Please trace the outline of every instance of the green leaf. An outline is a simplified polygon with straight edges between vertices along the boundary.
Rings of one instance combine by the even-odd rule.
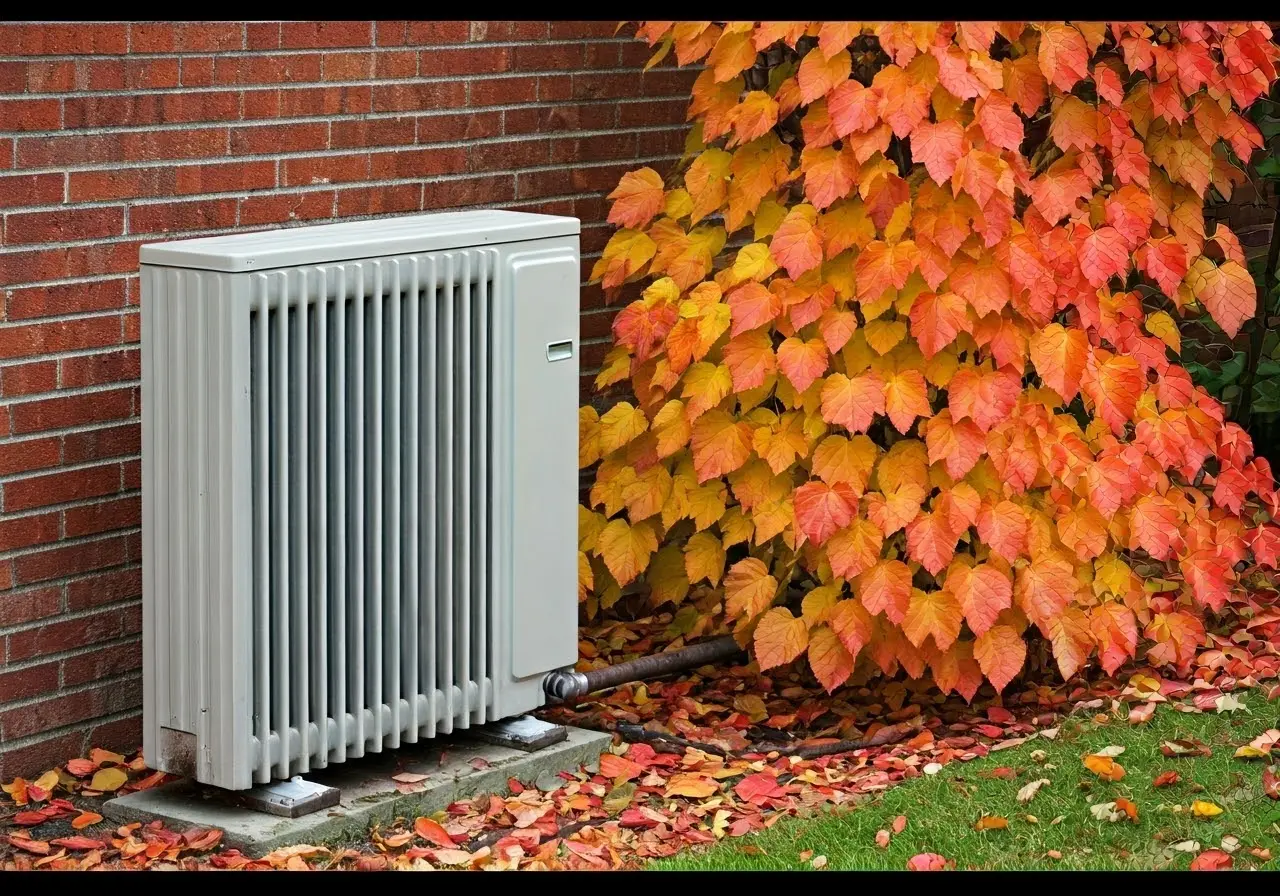
[[[1271,155],[1256,166],[1255,171],[1260,177],[1269,178],[1280,178],[1280,156],[1275,155]],[[1280,129],[1275,132],[1280,134]],[[1277,127],[1280,127],[1280,123],[1277,123]]]

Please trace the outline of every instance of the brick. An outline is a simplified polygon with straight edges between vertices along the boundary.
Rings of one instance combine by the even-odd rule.
[[[35,553],[25,554],[14,558],[15,578],[20,584],[31,584],[99,569],[122,565],[127,561],[125,536],[113,536],[101,540],[53,548]],[[9,655],[10,661],[44,653],[76,647],[113,637],[121,631],[118,619],[113,627],[103,622],[103,633],[100,637],[94,632],[75,635],[50,635],[43,641],[36,636],[34,646],[24,647],[28,654],[17,649],[16,636],[10,636]],[[45,649],[50,639],[61,643],[62,638],[76,641],[66,646]],[[36,631],[45,631],[56,627],[55,623]]]
[[[464,148],[434,148],[430,149],[398,150],[370,155],[370,177],[375,180],[414,178],[451,174],[465,169],[468,163],[469,153]]]
[[[63,512],[66,538],[82,537],[122,529],[139,527],[141,523],[141,500],[139,496],[134,495],[78,507],[68,508]]]
[[[59,662],[51,662],[7,672],[0,666],[0,705],[7,702],[15,702],[44,694],[51,694],[59,688]]]
[[[591,37],[600,38],[606,38],[613,37],[617,26],[615,21],[605,21],[551,21],[549,35],[551,39],[582,39]]]
[[[678,156],[682,151],[685,140],[685,134],[677,130],[665,130],[643,132],[637,135],[639,158],[651,158],[657,156]]]
[[[57,465],[61,457],[61,440],[56,437],[42,438],[8,442],[0,445],[0,475],[8,475],[45,469]],[[4,415],[3,420],[9,419]]]
[[[121,466],[122,488],[127,491],[137,490],[141,488],[141,464],[140,460],[132,460],[124,462]],[[139,550],[134,558],[140,557],[140,550]]]
[[[269,124],[233,128],[231,132],[231,153],[236,156],[286,152],[303,152],[329,148],[330,123],[326,122],[311,123]]]
[[[678,123],[683,122],[689,103],[688,99],[672,99],[670,100],[646,100],[634,102],[620,103],[618,107],[619,118],[618,122],[619,126],[625,128],[646,127],[665,122]],[[679,127],[683,137],[684,127]]]
[[[486,205],[507,202],[514,198],[514,177],[510,174],[498,174],[427,183],[424,188],[424,208],[440,209],[471,205]]]
[[[379,80],[412,78],[418,74],[419,57],[416,52],[409,50],[403,51],[382,52],[374,55],[374,78]]]
[[[61,202],[63,197],[63,177],[58,174],[39,174],[35,175],[16,175],[0,177],[0,208],[10,208],[45,205]]]
[[[131,753],[139,749],[142,742],[141,715],[136,713],[120,719],[93,727],[88,733],[86,741],[89,747],[99,746],[117,752]]]
[[[507,168],[516,168],[548,164],[550,142],[544,138],[531,138],[529,139],[481,144],[473,147],[466,157],[467,169],[474,172],[479,172]]]
[[[158,23],[134,23],[130,25],[130,53],[166,53],[221,52],[243,49],[244,45],[244,25],[234,22],[162,22]]]
[[[531,102],[537,98],[537,80],[534,76],[520,75],[519,76],[478,80],[470,83],[470,102],[472,106],[508,105]]]
[[[11,626],[31,622],[57,614],[61,609],[62,588],[57,586],[37,589],[27,589],[16,591],[0,589],[0,626]]]
[[[281,26],[281,47],[287,49],[358,47],[369,46],[373,36],[373,22],[337,21],[318,21],[316,22],[284,22]]]
[[[618,109],[612,104],[587,105],[527,106],[514,109],[508,109],[503,112],[503,133],[510,135],[534,133],[559,134],[577,130],[606,130],[615,127]]]
[[[125,281],[121,278],[80,283],[39,286],[16,289],[10,292],[7,302],[6,314],[9,320],[20,320],[119,308],[125,306]]]
[[[446,81],[406,84],[386,84],[374,85],[372,91],[372,112],[412,111],[417,112],[463,107],[466,102],[467,86],[464,81],[455,79]]]
[[[322,69],[321,78],[326,81],[356,81],[372,79],[374,68],[374,54],[366,50],[358,52],[333,52],[324,54],[322,58]]]
[[[82,425],[92,422],[125,418],[131,416],[134,388],[123,388],[119,389],[31,400],[11,405],[14,433],[36,432]]]
[[[13,365],[0,368],[0,397],[9,397],[34,394],[54,390],[57,382],[57,362],[51,360],[34,362],[29,364]]]
[[[36,777],[44,771],[64,764],[67,758],[84,755],[85,748],[85,737],[83,731],[72,731],[18,748],[6,747],[5,751],[0,751],[0,779],[7,781],[19,776]]]
[[[71,357],[60,359],[60,387],[66,388],[135,381],[140,378],[140,351],[136,349],[126,349],[121,351]]]
[[[369,179],[370,167],[370,156],[366,153],[348,155],[290,158],[284,161],[281,172],[281,186],[295,186],[339,182],[349,182]]]
[[[330,126],[330,146],[334,149],[358,149],[362,148],[412,145],[415,139],[417,119],[406,116],[397,118],[340,120],[333,121]]]
[[[9,245],[85,240],[119,235],[124,232],[124,210],[122,206],[114,206],[72,210],[43,211],[12,213],[5,216],[5,242]]]
[[[212,82],[218,84],[271,84],[302,83],[320,80],[323,59],[320,54],[295,54],[291,55],[257,56],[251,55],[221,55],[213,57]]]
[[[60,471],[11,481],[5,484],[3,509],[7,513],[118,493],[120,489],[120,466],[114,463],[97,467]]]
[[[11,561],[4,560],[0,560],[0,595],[13,587],[14,579],[13,566]]]
[[[562,102],[576,97],[573,89],[574,77],[567,75],[541,75],[537,77],[537,99],[542,102]]]
[[[584,60],[585,45],[580,43],[561,43],[559,44],[533,44],[514,48],[512,68],[519,71],[569,70],[582,67]]]
[[[437,77],[464,74],[498,73],[509,70],[511,63],[511,49],[507,47],[475,46],[455,49],[432,49],[422,51],[419,56],[419,74],[424,77]]]
[[[0,170],[8,170],[14,168],[15,142],[12,138],[0,138]]]
[[[14,55],[29,56],[96,54],[119,55],[127,51],[127,23],[71,23],[41,22],[41,23],[0,24],[0,43],[6,47],[6,52]]]
[[[122,318],[123,342],[132,344],[140,341],[140,315],[137,313],[124,313]]]
[[[237,200],[233,198],[225,198],[182,202],[166,202],[132,206],[130,213],[129,230],[131,234],[148,234],[231,228],[236,224]]]
[[[370,186],[341,190],[337,192],[338,217],[386,214],[421,210],[422,186],[415,183],[403,183],[384,186]]]
[[[30,66],[30,62],[9,61],[0,63],[0,93],[9,94],[19,94],[28,91],[28,75]]]
[[[140,640],[122,644],[116,644],[62,660],[63,680],[63,687],[72,687],[139,670],[142,666],[142,648]]]
[[[274,49],[280,47],[281,22],[247,22],[246,27],[246,48],[250,50],[267,49]]]
[[[241,200],[239,216],[241,226],[260,226],[287,223],[293,221],[314,221],[332,217],[335,200],[335,191],[323,189],[304,192],[276,193]]]
[[[600,161],[630,158],[635,158],[637,149],[637,139],[634,133],[614,133],[589,137],[576,137],[551,139],[550,160],[552,164],[562,164],[586,161]]]
[[[8,636],[9,661],[14,662],[54,654],[118,638],[123,630],[122,614],[118,607],[75,619],[53,622],[40,627],[13,633]]]
[[[18,739],[51,728],[66,726],[126,709],[136,705],[141,699],[141,679],[132,679],[105,684],[75,693],[62,695],[56,700],[32,704],[0,712],[0,729],[6,739]]]
[[[370,86],[351,86],[307,87],[281,90],[279,115],[285,117],[304,117],[320,115],[365,114],[371,111],[384,111],[372,108],[372,98],[373,90]]]
[[[140,566],[100,572],[86,578],[74,579],[67,583],[67,610],[78,611],[134,599],[140,597],[142,588],[142,575]],[[0,603],[0,615],[4,612]]]
[[[135,421],[101,428],[83,430],[66,434],[62,439],[64,463],[77,464],[140,453],[140,425]]]
[[[29,516],[4,518],[0,520],[0,552],[9,551],[55,541],[59,536],[59,515],[55,512]]]
[[[120,342],[119,320],[115,317],[109,315],[61,321],[13,326],[2,330],[3,337],[0,341],[0,358],[18,358],[41,354],[114,345]]]
[[[417,119],[417,143],[427,144],[492,137],[502,134],[502,111],[492,110],[452,114],[421,116]]]
[[[64,126],[71,128],[99,128],[115,126],[143,126],[156,124],[165,120],[163,111],[164,95],[152,93],[114,94],[113,95],[83,94],[67,98],[64,102]]]
[[[409,45],[426,45],[430,46],[466,42],[470,37],[469,23],[465,21],[409,21],[407,25],[405,41]]]
[[[102,171],[70,172],[68,190],[71,201],[99,201],[113,199],[238,192],[275,187],[275,163],[271,161],[250,162],[115,169]]]
[[[619,49],[625,45],[614,42],[603,43],[592,42],[585,45],[585,54],[583,63],[586,68],[593,69],[607,69],[619,67]],[[648,56],[644,56],[638,64],[642,66]]]
[[[542,40],[547,37],[547,22],[543,21],[474,21],[469,23],[470,27],[469,39],[474,42],[479,41]]]
[[[627,98],[643,95],[643,85],[641,79],[634,73],[610,72],[575,73],[572,77],[572,90],[571,95],[573,99],[582,100]]]

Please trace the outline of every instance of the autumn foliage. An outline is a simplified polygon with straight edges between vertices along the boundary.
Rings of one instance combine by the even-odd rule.
[[[1250,439],[1178,363],[1178,314],[1205,309],[1230,336],[1255,314],[1256,295],[1238,239],[1224,227],[1205,233],[1204,202],[1230,193],[1262,137],[1241,112],[1270,88],[1280,52],[1263,23],[1068,23],[646,22],[637,34],[683,64],[701,64],[688,114],[694,123],[685,159],[668,182],[649,167],[626,174],[610,197],[614,233],[592,273],[612,295],[634,282],[643,294],[618,312],[598,387],[627,382],[632,395],[603,414],[581,408],[580,464],[599,465],[580,524],[580,595],[590,615],[616,604],[625,587],[677,605],[685,634],[730,625],[764,670],[804,657],[825,688],[901,669],[971,699],[985,678],[1000,691],[1025,667],[1029,643],[1047,643],[1064,677],[1094,659],[1109,673],[1135,655],[1186,672],[1209,623],[1229,621],[1241,596],[1240,576],[1280,560],[1280,502],[1267,460],[1253,457]]]

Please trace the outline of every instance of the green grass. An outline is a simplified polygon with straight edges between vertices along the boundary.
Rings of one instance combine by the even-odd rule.
[[[772,829],[652,863],[655,870],[769,870],[810,868],[800,853],[827,857],[827,869],[904,869],[910,856],[929,851],[954,860],[959,868],[1000,869],[1187,869],[1195,854],[1168,849],[1178,841],[1195,840],[1205,849],[1218,848],[1224,836],[1235,836],[1241,843],[1234,855],[1235,868],[1280,867],[1280,802],[1263,795],[1260,778],[1266,763],[1231,758],[1235,748],[1276,724],[1276,705],[1264,703],[1256,693],[1243,697],[1248,710],[1219,715],[1184,714],[1162,707],[1148,724],[1134,727],[1121,720],[1099,725],[1089,718],[1064,720],[1054,741],[1040,738],[972,762],[947,764],[938,774],[907,781],[859,804],[801,818],[783,818]],[[1105,782],[1084,769],[1082,755],[1120,744],[1126,751],[1116,759],[1127,772],[1121,782]],[[1098,821],[1089,806],[1125,797],[1138,805],[1139,823]],[[1163,740],[1198,738],[1213,749],[1208,758],[1164,758],[1159,747]],[[875,846],[876,831],[890,828],[896,815],[906,815],[909,825],[884,850]],[[1226,810],[1212,819],[1193,818],[1189,808],[1195,799],[1212,801]],[[982,814],[1007,817],[1007,830],[975,831],[974,824]],[[1050,780],[1026,806],[1015,797],[1022,786],[1041,777]],[[1167,768],[1181,773],[1181,783],[1156,790],[1152,779]],[[1018,772],[1012,781],[982,775],[1004,765]],[[1247,852],[1252,847],[1268,848],[1276,858],[1264,863]]]

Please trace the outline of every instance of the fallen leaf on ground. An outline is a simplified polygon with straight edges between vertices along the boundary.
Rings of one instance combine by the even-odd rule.
[[[1109,758],[1114,758],[1125,753],[1125,747],[1121,745],[1110,745],[1098,751],[1094,755]]]
[[[932,853],[920,853],[910,858],[907,863],[907,871],[942,871],[954,866],[953,862],[940,855]]]
[[[1235,853],[1240,847],[1240,842],[1238,838],[1232,835],[1227,835],[1222,838],[1220,845],[1222,850],[1230,854]]]
[[[1167,770],[1158,774],[1153,781],[1153,787],[1160,788],[1171,786],[1180,782],[1182,778],[1177,771]]]
[[[813,858],[810,863],[811,867],[816,870],[820,870],[826,867],[828,863],[828,858],[824,855],[818,855]]]
[[[1121,811],[1132,821],[1136,823],[1140,820],[1137,807],[1133,802],[1125,798],[1118,798],[1115,802],[1116,809]]]
[[[886,849],[890,845],[891,839],[890,831],[883,829],[876,831],[875,840],[876,846],[882,849]]]
[[[1223,808],[1210,801],[1194,800],[1191,807],[1193,816],[1200,818],[1212,818],[1225,812]]]
[[[908,819],[906,815],[897,815],[892,823],[892,830],[894,834],[899,834],[903,832],[908,825]]]
[[[1280,800],[1280,771],[1280,766],[1269,766],[1263,770],[1261,780],[1264,794],[1273,799]]]
[[[420,783],[426,781],[430,776],[426,774],[403,772],[392,776],[392,780],[399,783],[412,784]]]
[[[1124,768],[1111,757],[1094,754],[1083,757],[1084,764],[1087,769],[1102,779],[1115,782],[1122,779],[1125,774]]]
[[[100,814],[89,811],[85,811],[72,820],[71,824],[74,829],[79,830],[100,822],[104,819]]]
[[[118,789],[128,781],[128,773],[122,769],[117,767],[101,768],[94,774],[89,786],[92,790],[104,792],[112,792]]]
[[[1233,858],[1222,850],[1210,849],[1199,854],[1191,863],[1190,870],[1195,871],[1214,871],[1227,870],[1233,868]]]
[[[1017,799],[1019,803],[1028,803],[1034,799],[1042,786],[1051,784],[1050,779],[1041,779],[1032,781],[1020,788],[1017,794]]]
[[[1208,757],[1212,755],[1211,749],[1200,741],[1192,739],[1165,741],[1161,743],[1161,751],[1165,757],[1194,757],[1199,756]]]
[[[429,817],[418,817],[414,823],[414,831],[420,837],[443,848],[452,848],[456,845],[452,838],[439,823]]]
[[[974,824],[974,829],[978,831],[997,830],[1004,830],[1008,828],[1008,821],[1005,817],[999,816],[983,816]]]

